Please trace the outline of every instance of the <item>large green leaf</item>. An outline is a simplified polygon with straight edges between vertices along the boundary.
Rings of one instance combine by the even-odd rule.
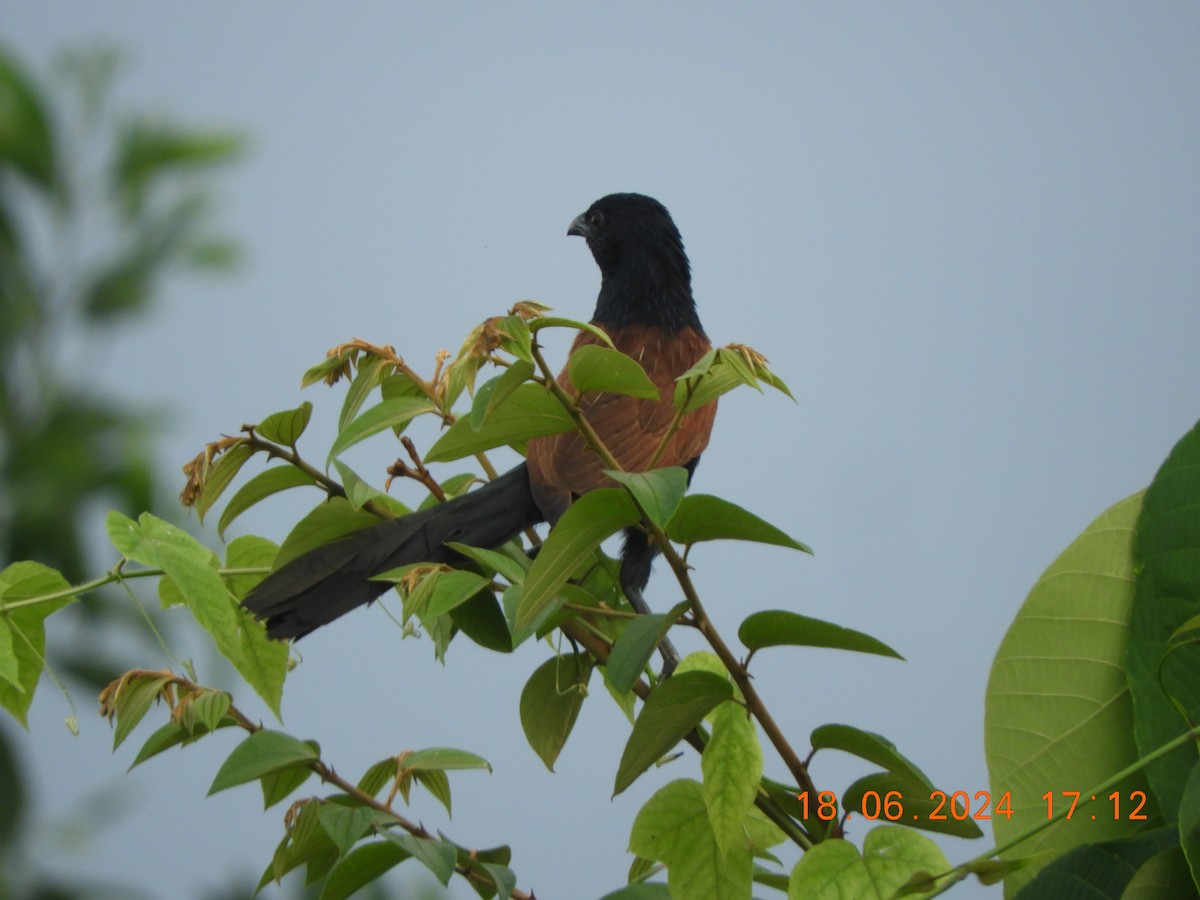
[[[614,795],[622,792],[641,774],[669,751],[694,728],[718,705],[733,696],[733,688],[727,680],[719,675],[703,671],[677,671],[673,676],[661,683],[652,691],[636,721],[622,754],[614,786]]]
[[[10,654],[1,666],[7,674],[0,681],[0,706],[9,711],[22,725],[27,726],[27,714],[44,667],[45,639],[44,620],[51,613],[74,601],[76,597],[68,594],[52,601],[27,605],[5,613],[6,650],[0,646],[0,651]],[[60,573],[38,562],[22,561],[10,565],[0,572],[0,603],[7,604],[67,591],[70,585]]]
[[[355,508],[345,498],[335,497],[320,504],[295,525],[282,544],[274,564],[278,568],[307,551],[347,536],[366,527],[379,524],[380,519],[372,514]]]
[[[1046,570],[1030,592],[995,655],[987,690],[985,710],[985,745],[993,800],[1009,795],[1014,815],[993,817],[994,837],[1001,843],[1047,817],[1044,793],[1088,789],[1129,765],[1139,757],[1132,736],[1132,707],[1124,670],[1134,578],[1133,537],[1141,500],[1140,493],[1116,504],[1099,516]],[[1040,833],[1011,852],[1014,857],[1061,853],[1076,845],[1120,836],[1130,831],[1130,822],[1075,816]],[[1037,868],[1032,865],[1009,878],[1010,891],[1029,880]],[[1145,777],[1137,774],[1119,786],[1123,794],[1146,787]]]
[[[581,395],[592,391],[622,394],[645,399],[659,399],[659,391],[638,362],[617,350],[592,344],[586,344],[577,348],[570,356],[567,366],[568,376],[572,385]]]
[[[269,774],[292,768],[307,768],[310,764],[319,760],[319,750],[311,741],[302,741],[282,732],[263,729],[251,734],[236,747],[221,766],[209,790],[210,795],[226,789],[258,779]]]
[[[1128,676],[1133,699],[1134,731],[1138,749],[1144,756],[1180,734],[1200,718],[1200,646],[1185,633],[1173,644],[1172,635],[1200,612],[1200,425],[1178,441],[1147,490],[1137,525],[1136,554],[1139,565],[1130,630]],[[1184,788],[1198,759],[1195,744],[1182,746],[1146,770],[1163,816],[1174,823]]]
[[[667,865],[670,896],[679,900],[745,900],[751,896],[752,860],[749,847],[743,842],[723,853],[712,830],[701,785],[693,780],[679,779],[664,786],[649,799],[636,816],[631,832],[629,850],[641,857],[660,861]]]
[[[586,690],[593,667],[593,660],[587,653],[557,655],[547,660],[538,667],[523,688],[520,700],[520,718],[528,742],[550,771],[570,734],[586,696]]]
[[[703,794],[710,824],[717,844],[725,856],[744,840],[743,823],[753,806],[762,773],[763,758],[754,723],[743,706],[731,701],[720,704],[713,713],[712,734],[702,754]]]
[[[683,498],[667,526],[667,534],[675,541],[686,544],[719,539],[744,540],[787,547],[809,553],[811,549],[774,526],[735,504],[710,495],[693,494]]]
[[[340,430],[328,454],[329,462],[349,447],[369,437],[388,429],[401,429],[419,415],[434,411],[435,406],[425,398],[400,397],[382,401],[364,412]]]
[[[241,487],[230,500],[222,512],[218,525],[218,534],[223,540],[226,528],[242,513],[264,499],[276,493],[295,487],[315,484],[313,477],[301,469],[290,465],[270,467],[257,475]]]
[[[1120,839],[1086,844],[1076,847],[1046,866],[1016,894],[1014,900],[1122,900],[1125,896],[1125,890],[1142,866],[1166,850],[1177,847],[1177,833],[1167,825],[1153,831]],[[1191,893],[1158,894],[1173,900],[1182,900],[1195,895],[1194,886]]]
[[[106,521],[109,538],[126,559],[162,569],[177,589],[198,623],[209,633],[218,648],[278,716],[288,652],[285,643],[269,640],[262,625],[238,604],[218,573],[216,557],[187,533],[148,513],[143,513],[137,522],[117,512],[110,512]]]
[[[623,528],[635,524],[640,517],[629,495],[623,489],[607,488],[589,492],[571,505],[549,533],[526,577],[515,619],[515,630],[526,629],[551,607],[560,589],[575,570],[606,538]]]
[[[429,449],[425,456],[425,462],[445,462],[506,445],[521,445],[530,439],[573,430],[574,422],[562,405],[543,385],[526,382],[515,389],[487,416],[478,429],[473,427],[469,415],[457,420]]]
[[[943,852],[928,838],[908,828],[892,825],[875,827],[864,838],[862,854],[850,841],[834,840],[822,842],[805,853],[792,872],[788,890],[788,900],[843,900],[847,898],[891,898],[915,876],[932,875],[947,871],[950,867]]]

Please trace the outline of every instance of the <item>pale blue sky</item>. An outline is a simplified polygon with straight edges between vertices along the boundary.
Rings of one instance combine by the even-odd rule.
[[[948,791],[987,789],[982,743],[983,696],[992,653],[1040,570],[1102,509],[1145,485],[1174,442],[1200,418],[1200,53],[1200,8],[1191,3],[620,4],[353,4],[318,12],[289,4],[5,3],[2,37],[41,68],[52,49],[98,39],[132,51],[121,99],[195,122],[244,127],[253,152],[222,184],[221,222],[243,241],[249,260],[236,278],[172,283],[153,318],[115,345],[101,377],[136,400],[171,404],[171,430],[161,444],[168,477],[207,440],[307,397],[324,406],[308,448],[319,459],[330,437],[341,395],[298,390],[300,372],[351,335],[393,344],[418,366],[481,320],[528,296],[577,317],[589,313],[599,278],[582,242],[565,237],[568,221],[602,193],[630,189],[656,195],[674,214],[692,259],[698,306],[714,342],[744,341],[766,353],[800,402],[742,392],[725,400],[695,487],[738,501],[814,547],[814,558],[753,546],[704,547],[693,555],[700,587],[719,626],[729,633],[755,608],[784,607],[866,630],[897,647],[909,662],[781,649],[756,658],[760,688],[797,745],[821,723],[844,721],[885,734]],[[521,886],[548,898],[598,896],[623,881],[628,824],[652,789],[698,768],[690,757],[610,802],[611,780],[628,728],[598,685],[552,777],[525,745],[516,714],[519,686],[549,651],[529,646],[506,658],[456,642],[445,670],[431,662],[429,644],[404,640],[380,611],[362,611],[308,640],[284,698],[288,730],[321,740],[326,757],[347,774],[406,747],[455,744],[488,756],[497,773],[456,777],[453,823],[423,799],[416,815],[468,845],[512,844]],[[135,850],[159,896],[194,897],[224,879],[210,861],[232,859],[257,872],[278,838],[279,812],[262,813],[254,789],[202,799],[220,752],[170,754],[128,776],[141,799],[122,824],[61,864],[80,871],[121,872]],[[38,700],[30,752],[43,764],[42,797],[65,817],[81,791],[122,782],[133,750],[107,755],[108,727],[85,717],[82,740],[65,736],[61,701],[50,691]],[[282,504],[243,523],[278,539],[303,504]],[[840,789],[865,769],[847,761],[818,759],[817,781]],[[376,473],[396,455],[385,440],[356,449],[353,464]],[[652,582],[648,600],[664,610],[675,599],[665,576]],[[950,841],[946,852],[958,862],[983,846]],[[152,377],[129,378],[143,358]]]

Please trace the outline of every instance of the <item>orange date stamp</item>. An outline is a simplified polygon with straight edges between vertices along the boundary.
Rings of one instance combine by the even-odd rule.
[[[843,814],[848,821],[854,813],[870,821],[882,820],[892,822],[919,820],[940,821],[973,819],[983,821],[1001,817],[1010,820],[1014,813],[1010,790],[994,799],[989,791],[956,791],[949,793],[939,790],[931,791],[927,797],[906,797],[899,791],[883,791],[868,790],[861,795],[857,809],[843,809],[833,791],[820,791],[813,800],[807,791],[797,794],[802,818],[830,821]],[[1085,813],[1081,810],[1099,800],[1107,800],[1109,805],[1098,805],[1088,814],[1091,820],[1101,819],[1138,821],[1147,819],[1144,809],[1147,797],[1144,791],[1134,790],[1124,794],[1116,790],[1106,797],[1093,795],[1086,797],[1079,791],[1047,791],[1040,799],[1045,803],[1046,819],[1054,819],[1057,811],[1062,819],[1069,820],[1076,816],[1078,806],[1081,818]]]

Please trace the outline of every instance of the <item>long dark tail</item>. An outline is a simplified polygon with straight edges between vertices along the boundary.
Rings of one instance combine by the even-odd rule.
[[[372,576],[403,565],[419,562],[456,562],[463,558],[444,545],[448,540],[489,548],[499,547],[522,530],[544,520],[530,490],[527,466],[523,463],[491,483],[448,502],[361,530],[346,538],[312,550],[283,565],[252,590],[242,604],[258,618],[265,619],[270,637],[278,639],[298,638],[377,598],[391,587],[390,583],[369,580]]]

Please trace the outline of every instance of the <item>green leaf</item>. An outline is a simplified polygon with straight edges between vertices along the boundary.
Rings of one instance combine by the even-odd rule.
[[[576,569],[605,539],[623,528],[636,524],[641,518],[628,494],[622,489],[606,488],[589,492],[571,504],[547,537],[525,578],[515,622],[516,630],[528,628],[552,608],[559,591]]]
[[[258,779],[268,774],[291,768],[304,767],[319,760],[319,752],[313,743],[299,740],[282,732],[263,729],[251,734],[237,746],[221,766],[208,793],[213,794],[226,789]]]
[[[476,593],[464,603],[453,608],[449,615],[455,627],[461,630],[468,638],[484,648],[503,653],[510,653],[513,649],[512,635],[503,612],[494,594],[490,590]]]
[[[333,464],[339,476],[348,501],[354,510],[361,510],[370,502],[375,507],[383,507],[398,517],[409,514],[412,510],[399,501],[378,489],[363,479],[348,465],[340,459],[334,459]]]
[[[284,446],[293,446],[306,429],[310,420],[313,406],[311,402],[305,401],[298,408],[273,413],[261,421],[255,428],[255,432],[262,438]]]
[[[208,733],[204,726],[199,724],[190,732],[175,722],[169,722],[157,730],[146,740],[129,768],[130,770],[145,761],[173,747],[191,743]],[[218,728],[237,727],[237,722],[231,716],[226,716],[218,722],[213,730]]]
[[[614,795],[621,793],[643,772],[668,752],[695,727],[719,704],[733,696],[732,686],[725,678],[708,672],[690,671],[677,673],[658,685],[650,695],[636,721],[621,758],[614,787]]]
[[[547,388],[537,383],[525,383],[516,388],[488,417],[478,430],[472,427],[469,415],[458,420],[430,447],[425,456],[425,462],[446,462],[506,445],[522,445],[530,439],[573,430],[575,426],[569,414]]]
[[[1176,898],[1199,897],[1186,857],[1178,847],[1170,847],[1143,863],[1120,896],[1122,900],[1161,900],[1165,897]]]
[[[429,577],[436,577],[436,582],[427,606],[422,616],[423,622],[447,613],[466,602],[480,592],[488,589],[490,581],[475,573],[463,570],[440,571]]]
[[[725,539],[750,541],[786,547],[812,554],[810,548],[739,506],[711,495],[694,494],[684,497],[665,529],[672,540],[688,545],[707,540]]]
[[[278,553],[278,547],[270,540],[252,535],[246,535],[234,539],[227,546],[225,568],[230,569],[241,569],[260,568],[268,571]],[[251,574],[223,575],[224,579],[232,595],[240,601],[261,581],[265,578],[264,574]]]
[[[307,781],[314,774],[310,768],[297,766],[269,773],[261,777],[260,783],[264,801],[264,810],[271,807],[289,796]]]
[[[721,851],[709,822],[701,785],[693,780],[681,779],[669,783],[654,794],[637,814],[631,832],[629,850],[639,856],[664,862],[667,866],[670,895],[675,898],[705,898],[709,900],[744,900],[750,896],[752,873],[752,856],[745,844],[734,846],[727,855]]]
[[[22,174],[31,184],[47,193],[53,193],[58,188],[58,154],[48,107],[31,78],[17,66],[12,53],[2,53],[0,57],[0,118],[5,124],[0,130],[0,160]]]
[[[333,377],[336,372],[348,371],[351,364],[348,354],[342,353],[329,353],[322,361],[309,368],[302,376],[301,385],[302,389],[318,382],[324,381],[331,384],[338,379]]]
[[[380,814],[374,810],[360,806],[348,807],[333,803],[327,803],[320,808],[319,818],[321,825],[334,843],[342,855],[346,854],[360,838],[364,837],[372,828]]]
[[[364,528],[380,524],[380,519],[369,512],[357,510],[344,498],[334,497],[320,504],[293,527],[281,546],[274,565],[278,568],[309,550],[348,536]]]
[[[453,874],[456,861],[456,854],[454,845],[443,840],[420,839],[406,832],[388,830],[383,833],[386,838],[399,846],[427,867],[444,886],[448,884],[450,876]]]
[[[572,730],[586,696],[593,665],[591,656],[582,652],[551,657],[536,669],[523,688],[520,700],[520,716],[523,729],[530,745],[550,771],[554,771],[554,764]]]
[[[607,475],[628,489],[649,520],[655,525],[665,529],[681,503],[688,485],[688,473],[683,467],[668,467],[641,473],[628,473],[615,470],[606,470]]]
[[[824,841],[806,852],[792,871],[788,892],[788,900],[840,900],[847,897],[893,897],[916,876],[946,872],[951,867],[941,850],[929,839],[906,827],[886,825],[874,828],[865,835],[862,855],[850,841],[836,840]]]
[[[1182,850],[1192,871],[1200,873],[1200,761],[1194,765],[1185,786],[1179,809],[1178,828]]]
[[[204,480],[203,487],[193,506],[201,523],[209,509],[213,506],[244,464],[255,452],[253,448],[244,443],[238,443],[223,452],[209,470]]]
[[[114,699],[116,714],[113,748],[114,752],[142,719],[165,685],[172,681],[172,677],[154,676],[146,676],[126,679]]]
[[[360,846],[339,860],[331,870],[322,889],[319,900],[343,900],[381,877],[388,871],[411,856],[407,851],[392,841],[377,841]]]
[[[609,682],[618,693],[624,694],[631,689],[670,628],[689,607],[689,603],[685,601],[678,604],[667,613],[642,615],[629,621],[614,644],[607,665],[607,675]]]
[[[475,562],[486,570],[491,570],[496,572],[513,584],[523,583],[527,569],[517,560],[505,553],[495,550],[473,547],[461,543],[448,541],[445,545]]]
[[[562,317],[542,316],[529,323],[530,331],[535,334],[544,328],[555,327],[563,327],[589,333],[598,339],[606,346],[610,347],[614,346],[611,338],[603,329],[593,324]]]
[[[163,569],[178,589],[196,620],[213,639],[217,647],[278,716],[288,652],[285,644],[267,640],[264,627],[237,603],[218,573],[216,557],[185,532],[148,513],[143,513],[136,523],[118,512],[109,512],[106,525],[110,539],[127,559]]]
[[[580,395],[593,391],[613,393],[654,400],[659,399],[659,391],[638,362],[618,350],[592,344],[584,344],[573,351],[568,359],[567,370],[570,382]]]
[[[994,811],[1000,803],[1000,797],[993,797],[984,810],[985,799],[976,795],[967,801],[973,808],[955,800],[953,791],[936,792],[925,776],[916,777],[912,772],[892,771],[873,773],[857,780],[840,795],[840,802],[853,822],[868,815],[880,822],[891,821],[924,831],[969,839],[981,838],[983,834],[972,815],[986,812],[994,821],[1004,815]],[[1006,873],[1023,867],[1023,861],[1009,869],[1005,860]]]
[[[753,723],[744,707],[732,702],[726,702],[717,707],[713,718],[712,735],[702,754],[703,796],[710,824],[717,844],[723,855],[727,855],[736,847],[744,843],[744,821],[752,809],[762,773],[762,753]]]
[[[264,499],[276,493],[295,487],[313,485],[317,482],[311,476],[299,468],[289,465],[270,467],[257,475],[241,487],[230,500],[223,511],[218,524],[218,535],[223,541],[226,528],[242,513]]]
[[[41,674],[45,666],[45,637],[44,622],[47,616],[76,600],[76,596],[69,595],[53,600],[33,604],[3,613],[11,635],[12,656],[5,666],[11,673],[15,659],[16,678],[0,680],[0,705],[27,728],[27,715]],[[0,571],[0,605],[46,596],[69,590],[70,585],[60,573],[40,563],[21,561],[12,564]]]
[[[1200,713],[1200,642],[1170,643],[1173,635],[1200,613],[1200,424],[1177,443],[1147,489],[1136,527],[1135,553],[1138,564],[1129,633],[1128,682],[1133,697],[1134,735],[1139,752],[1144,756],[1184,732]],[[1180,800],[1197,758],[1195,743],[1178,748],[1146,769],[1161,811],[1169,822],[1175,822]]]
[[[378,387],[383,377],[383,370],[388,365],[388,361],[376,355],[362,361],[347,391],[339,416],[337,428],[341,433],[355,417],[368,396]]]
[[[743,644],[752,651],[773,646],[810,646],[870,653],[902,659],[901,655],[884,643],[864,633],[818,619],[786,611],[770,610],[755,613],[745,619],[739,627],[738,635]]]
[[[7,620],[0,616],[0,678],[7,682],[19,691],[23,692],[19,677],[19,666],[13,648],[13,635]]]
[[[1132,739],[1133,712],[1124,669],[1134,582],[1133,538],[1142,497],[1136,494],[1105,511],[1049,566],[1034,586],[997,651],[991,670],[985,704],[985,746],[993,798],[1010,793],[1014,815],[991,820],[997,843],[1002,843],[1046,818],[1045,802],[1039,798],[1048,791],[1083,789],[1099,783],[1133,763],[1139,755]],[[1076,816],[1037,834],[1014,851],[1022,856],[1057,855],[1076,845],[1125,834],[1129,824],[1099,817],[1094,821]],[[1124,795],[1147,786],[1144,775],[1134,775],[1118,787]],[[1016,889],[1034,875],[1036,864],[1010,876],[1010,889]]]
[[[434,747],[411,752],[404,757],[403,766],[408,771],[459,770],[485,769],[490,773],[493,767],[485,758],[471,752],[447,747]]]
[[[142,209],[149,185],[160,179],[165,172],[194,170],[199,167],[210,167],[228,162],[240,151],[244,143],[240,136],[227,132],[206,132],[184,128],[168,122],[137,119],[127,123],[120,138],[113,170],[113,185],[127,214],[132,216]]]
[[[891,741],[881,735],[846,725],[830,724],[815,728],[811,736],[812,750],[837,749],[878,765],[889,771],[905,777],[918,784],[933,788],[932,782],[918,767],[899,752]]]
[[[396,757],[388,757],[372,765],[363,775],[356,786],[368,795],[373,796],[377,795],[384,786],[391,783],[397,777],[398,763]]]
[[[425,787],[445,808],[448,815],[452,814],[451,805],[451,792],[448,778],[443,770],[418,770],[413,773],[414,779]]]
[[[357,417],[340,431],[329,452],[328,458],[330,462],[347,448],[369,437],[388,429],[401,430],[413,419],[419,415],[434,411],[436,407],[425,398],[401,397],[382,401]]]
[[[1014,900],[1036,900],[1080,896],[1118,900],[1125,897],[1125,890],[1143,865],[1164,851],[1171,849],[1177,850],[1178,833],[1169,825],[1152,831],[1115,840],[1091,843],[1078,846],[1046,865],[1033,880],[1016,893]],[[1180,898],[1188,895],[1159,893],[1153,896]],[[1081,885],[1087,885],[1087,895],[1079,894]]]
[[[490,380],[480,387],[476,393],[470,416],[470,427],[476,431],[480,429],[491,414],[505,402],[511,394],[527,381],[535,371],[532,363],[524,360],[517,360],[500,375]]]

